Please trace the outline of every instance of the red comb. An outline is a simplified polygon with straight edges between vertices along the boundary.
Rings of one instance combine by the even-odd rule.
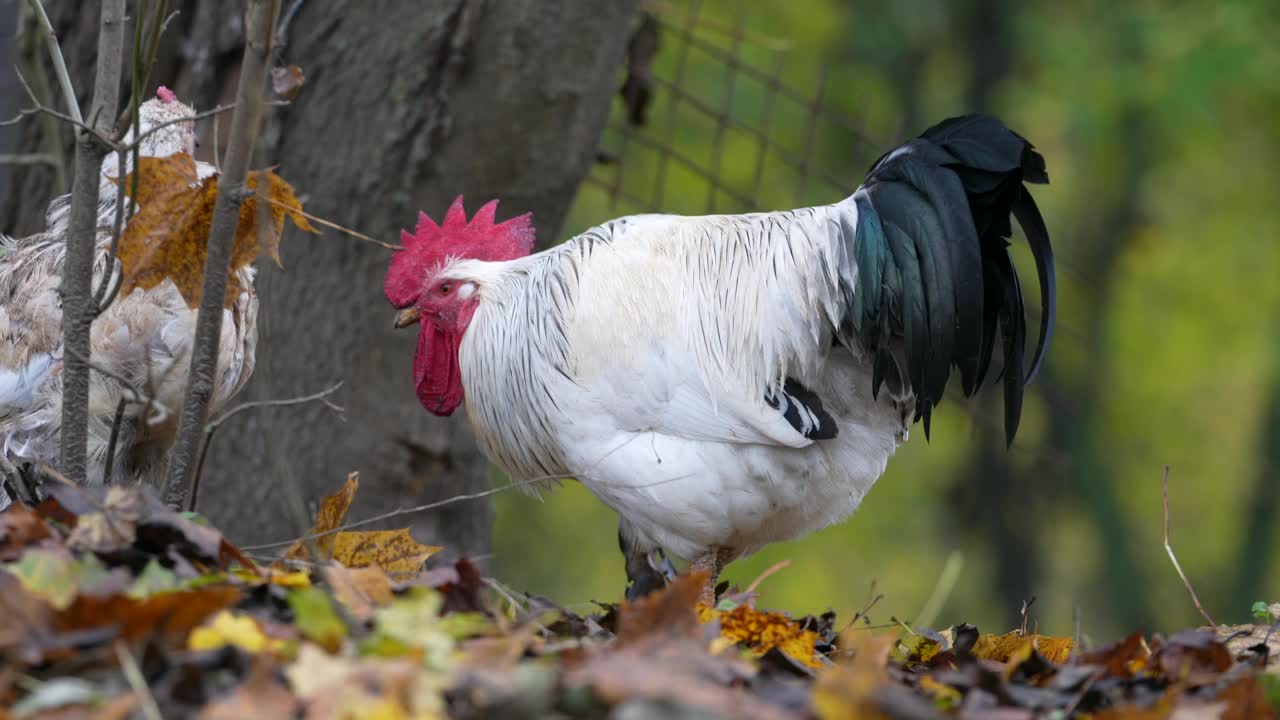
[[[163,103],[167,104],[172,103],[177,101],[176,95],[168,88],[162,85],[157,88],[156,95]]]
[[[413,233],[402,231],[401,238],[404,249],[394,255],[383,287],[389,300],[399,308],[414,302],[430,269],[452,258],[475,259],[485,261],[504,261],[526,256],[531,253],[536,240],[531,212],[494,224],[498,200],[492,200],[482,206],[468,223],[461,194],[452,203],[440,225],[424,213],[419,213],[418,222]]]

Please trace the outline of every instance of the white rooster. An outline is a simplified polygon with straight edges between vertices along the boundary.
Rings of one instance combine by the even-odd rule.
[[[999,326],[1003,348],[1006,433],[1010,443],[1018,425],[1024,384],[1038,369],[1052,332],[1055,297],[1053,258],[1046,227],[1023,182],[1047,183],[1044,161],[1029,143],[990,116],[966,116],[945,121],[879,159],[855,194],[835,204],[781,212],[699,217],[644,215],[615,219],[551,249],[530,256],[534,235],[528,214],[495,226],[495,201],[483,206],[468,225],[459,197],[439,227],[424,215],[393,259],[384,285],[400,326],[421,322],[413,373],[418,397],[429,411],[446,416],[465,401],[468,419],[483,451],[515,479],[576,478],[617,512],[634,596],[658,581],[643,558],[662,548],[710,573],[703,600],[710,602],[721,566],[772,542],[793,538],[840,521],[857,508],[917,419],[927,423],[955,366],[966,395],[976,392],[987,373]],[[1023,369],[1026,332],[1022,291],[1008,252],[1012,212],[1023,229],[1037,264],[1042,300],[1040,339],[1029,370]]]
[[[109,374],[91,370],[88,453],[90,482],[100,482],[106,471],[106,454],[119,399],[131,393],[114,375],[147,394],[146,403],[127,405],[110,476],[158,483],[165,470],[166,451],[172,443],[188,371],[196,311],[189,309],[171,280],[118,298],[93,322],[91,333],[91,363]],[[19,240],[0,235],[0,449],[9,468],[40,462],[58,466],[61,419],[61,369],[64,358],[60,287],[65,258],[70,195],[51,202],[45,232]],[[254,366],[258,301],[253,290],[253,268],[248,268],[239,275],[244,292],[225,313],[213,407],[220,407],[246,383]],[[195,136],[192,121],[172,122],[195,113],[164,87],[138,109],[142,134],[135,136],[131,129],[124,142],[141,136],[140,155],[159,157],[195,150]],[[94,274],[96,285],[106,270],[116,203],[117,160],[114,152],[103,161]],[[211,164],[196,163],[202,179],[216,172]],[[119,266],[116,262],[111,282],[118,282]]]

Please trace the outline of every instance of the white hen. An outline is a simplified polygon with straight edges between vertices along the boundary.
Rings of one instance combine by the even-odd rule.
[[[70,201],[69,194],[51,202],[45,232],[18,240],[0,235],[0,451],[13,467],[39,462],[58,466],[61,419],[62,320],[60,292]],[[158,483],[163,476],[167,449],[172,443],[188,371],[196,311],[187,307],[175,286],[168,280],[155,287],[118,297],[91,325],[91,362],[148,394],[150,403],[127,405],[111,476]],[[239,276],[244,291],[225,312],[216,389],[211,407],[216,411],[246,383],[254,366],[258,301],[253,289],[253,268],[246,268]],[[173,123],[145,136],[149,130],[194,113],[163,87],[140,107],[141,155],[159,157],[194,150],[195,138],[191,120]],[[94,370],[90,384],[88,470],[91,483],[101,481],[106,470],[106,454],[118,401],[130,392],[116,379]],[[117,160],[113,153],[103,161],[94,275],[96,283],[106,270],[116,203]],[[216,172],[210,164],[197,163],[202,179]],[[119,266],[116,262],[111,282],[118,281]]]

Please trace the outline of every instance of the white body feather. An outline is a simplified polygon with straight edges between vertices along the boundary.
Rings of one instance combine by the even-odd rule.
[[[705,217],[633,216],[602,225],[552,250],[502,264],[459,259],[442,272],[477,284],[481,300],[459,350],[467,414],[484,451],[516,479],[574,477],[627,519],[641,549],[660,547],[689,559],[717,547],[738,555],[833,524],[854,511],[905,437],[913,406],[910,398],[872,397],[870,362],[832,340],[844,307],[835,281],[856,273],[833,224],[857,211],[847,202],[781,213]],[[806,437],[765,401],[766,391],[779,389],[789,376],[815,392],[839,427],[838,437],[821,441]]]

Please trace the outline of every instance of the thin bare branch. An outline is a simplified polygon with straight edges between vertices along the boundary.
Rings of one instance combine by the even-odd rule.
[[[68,115],[78,122],[84,122],[69,76],[60,46],[51,23],[40,0],[29,0],[29,4],[32,8],[39,22],[41,33],[46,43],[68,110]]]
[[[1212,619],[1203,606],[1186,575],[1182,569],[1171,545],[1170,537],[1169,484],[1170,466],[1165,464],[1163,476],[1163,502],[1164,524],[1164,547],[1177,573],[1197,610],[1210,626],[1217,627],[1217,623]]]
[[[195,480],[196,460],[213,393],[225,299],[233,247],[242,203],[249,193],[246,183],[248,169],[263,113],[267,71],[278,4],[269,0],[249,0],[245,27],[246,39],[225,170],[221,178],[209,237],[202,294],[184,403],[175,444],[171,453],[163,498],[173,508],[187,507]]]
[[[308,213],[295,207],[276,200],[263,194],[262,197],[272,204],[300,214],[315,223],[330,228],[359,239],[379,245],[385,248],[398,251],[403,249],[402,246],[380,240]]]
[[[156,124],[138,135],[131,143],[124,145],[122,149],[130,152],[140,145],[142,141],[159,131],[172,125],[185,122],[194,122],[235,110],[237,105],[233,103],[228,105],[220,105],[209,110],[196,112],[192,114],[175,118]]]
[[[122,395],[118,401],[105,454],[103,477],[104,484],[109,485],[113,482],[113,471],[120,430],[123,423],[125,410],[130,402],[129,398]]]
[[[428,511],[467,501],[482,499],[507,491],[561,478],[545,476],[510,482],[505,485],[473,493],[460,495],[412,507],[398,509],[359,521],[348,523],[329,531],[311,534],[289,540],[239,547],[245,551],[264,550],[289,546],[299,541],[309,541],[347,530],[380,522],[389,519]]]
[[[341,380],[326,389],[310,395],[289,399],[254,401],[239,404],[216,417],[206,425],[197,460],[192,488],[186,510],[195,511],[199,492],[199,486],[203,468],[214,434],[221,425],[238,413],[257,408],[291,406],[320,400],[325,406],[339,413],[345,410],[328,399],[344,385]]]
[[[131,401],[141,403],[149,402],[149,396],[144,393],[125,377],[91,361],[89,357],[72,348],[66,348],[67,353],[94,371],[117,382],[132,395]]]
[[[138,700],[143,717],[147,720],[163,720],[163,716],[160,711],[155,698],[152,694],[137,662],[125,641],[117,640],[113,645],[117,659],[120,664],[127,682]]]
[[[16,66],[14,69],[15,75],[24,89],[33,107],[19,110],[19,114],[12,119],[0,124],[7,125],[15,124],[23,117],[36,114],[44,114],[72,125],[78,129],[90,134],[106,147],[114,147],[115,143],[107,133],[86,123],[82,120],[65,113],[60,112],[48,106],[41,102],[20,70]]]
[[[29,153],[27,154],[0,154],[0,164],[7,165],[34,165],[45,164],[57,167],[59,163],[58,159],[50,153]]]
[[[67,237],[67,250],[61,285],[63,308],[63,345],[68,357],[64,358],[60,457],[64,474],[81,484],[86,480],[88,427],[90,330],[96,308],[92,296],[93,271],[98,223],[97,219],[102,157],[115,144],[103,138],[112,131],[120,83],[126,13],[124,0],[102,0],[92,109],[89,116],[93,126],[77,134],[71,203]],[[34,95],[22,80],[34,102]]]

